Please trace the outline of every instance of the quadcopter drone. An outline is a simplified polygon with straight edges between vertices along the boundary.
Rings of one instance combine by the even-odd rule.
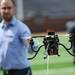
[[[36,56],[43,46],[45,50],[45,55],[44,59],[45,59],[49,56],[52,55],[56,55],[60,56],[59,53],[59,45],[63,46],[66,51],[72,56],[75,56],[75,55],[72,50],[72,49],[74,45],[73,42],[74,44],[74,39],[75,35],[74,34],[70,34],[69,38],[70,46],[68,49],[64,44],[60,43],[58,35],[54,32],[48,32],[48,35],[46,36],[33,36],[30,43],[31,44],[31,48],[33,52],[35,52],[35,55],[32,57],[27,59],[29,59],[30,60],[36,57]],[[38,38],[39,37],[43,37],[43,44],[39,46],[38,50],[35,51],[33,48],[34,47],[32,47],[34,43],[33,38]]]

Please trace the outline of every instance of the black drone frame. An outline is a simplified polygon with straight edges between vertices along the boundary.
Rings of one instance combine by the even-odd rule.
[[[74,45],[73,46],[74,38],[73,40],[73,35],[71,34],[69,38],[70,46],[68,49],[64,44],[63,44],[59,42],[59,38],[58,35],[55,34],[55,32],[48,32],[48,35],[46,36],[34,36],[31,38],[36,38],[43,37],[43,45],[40,46],[36,52],[32,47],[32,51],[36,53],[35,54],[33,57],[27,59],[30,60],[31,60],[36,57],[39,52],[43,46],[45,49],[45,55],[44,59],[46,59],[49,54],[49,56],[52,55],[56,55],[60,56],[59,53],[59,45],[63,46],[64,48],[70,55],[75,57],[75,54],[71,52]]]

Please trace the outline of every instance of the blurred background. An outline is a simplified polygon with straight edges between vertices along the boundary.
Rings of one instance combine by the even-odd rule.
[[[65,25],[66,21],[71,20],[75,20],[75,0],[15,0],[16,2],[17,7],[16,14],[17,18],[18,18],[24,22],[30,27],[31,31],[35,33],[40,32],[46,32],[47,30],[48,29],[58,31],[64,31],[65,29]]]
[[[68,45],[68,37],[70,36],[64,36],[66,32],[66,23],[69,21],[75,21],[75,0],[15,0],[16,2],[17,7],[15,8],[17,8],[16,13],[16,17],[22,21],[26,24],[28,25],[28,26],[31,30],[34,35],[34,33],[36,34],[37,32],[39,36],[42,33],[47,33],[45,32],[49,30],[50,31],[63,32],[65,33],[59,33],[59,35],[63,35],[58,38],[60,38],[60,42],[61,42],[65,45],[69,47],[71,45]],[[50,56],[46,59],[45,60],[43,59],[44,55],[44,48],[42,48],[40,52],[38,54],[36,58],[32,60],[31,61],[30,59],[32,68],[33,74],[34,75],[64,75],[62,74],[67,75],[75,75],[75,65],[73,63],[73,57],[68,54],[64,49],[65,48],[59,47],[60,56],[59,57],[57,56]],[[40,39],[36,39],[40,44],[38,45],[42,44],[42,38],[38,38]],[[2,71],[1,74],[2,75]]]
[[[17,17],[28,25],[33,33],[42,32],[46,32],[49,28],[49,30],[60,31],[64,31],[66,29],[65,24],[67,21],[71,20],[75,20],[75,0],[16,0],[17,8],[16,15]]]

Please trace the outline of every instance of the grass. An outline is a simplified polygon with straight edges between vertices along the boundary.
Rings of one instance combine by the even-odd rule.
[[[64,75],[62,74],[67,75],[75,75],[75,67],[73,63],[73,57],[68,54],[65,49],[61,46],[59,46],[59,52],[60,56],[55,56],[57,55],[53,56],[49,56],[46,60],[43,59],[44,55],[44,48],[42,48],[38,55],[37,55],[35,59],[31,60],[32,64],[31,62],[32,66],[31,64],[32,67],[33,75]],[[67,36],[63,36],[59,37],[61,43],[62,43],[67,47],[71,46],[70,45],[68,40],[69,40]],[[40,43],[42,39],[40,39],[39,41]]]

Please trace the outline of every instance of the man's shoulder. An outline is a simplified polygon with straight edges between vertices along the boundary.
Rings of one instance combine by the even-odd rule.
[[[20,25],[27,25],[21,21],[22,20],[16,19],[17,20],[17,24]]]
[[[17,20],[17,26],[21,28],[29,28],[25,23],[19,20]]]

